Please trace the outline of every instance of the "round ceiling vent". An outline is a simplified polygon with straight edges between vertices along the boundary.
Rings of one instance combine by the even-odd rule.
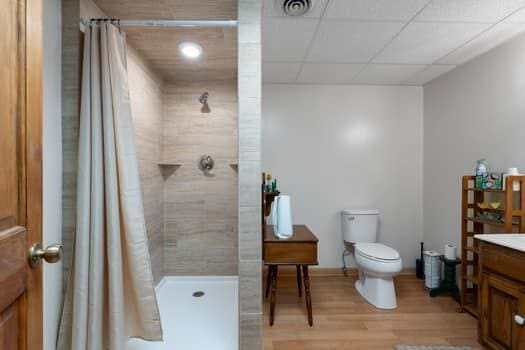
[[[305,14],[310,9],[311,5],[311,0],[285,0],[283,4],[283,8],[285,13],[291,16],[301,16]]]

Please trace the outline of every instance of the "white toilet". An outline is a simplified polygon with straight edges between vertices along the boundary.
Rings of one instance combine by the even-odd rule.
[[[344,241],[354,245],[354,253],[355,259],[359,272],[359,278],[355,285],[357,290],[363,298],[376,307],[382,309],[395,309],[397,305],[395,289],[393,279],[402,269],[402,260],[398,252],[392,248],[380,243],[376,243],[379,212],[375,210],[346,209],[342,211],[342,222]]]

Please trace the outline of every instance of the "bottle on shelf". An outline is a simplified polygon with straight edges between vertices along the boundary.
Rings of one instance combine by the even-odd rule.
[[[272,174],[270,173],[266,173],[265,189],[265,192],[271,192],[271,188]]]
[[[485,176],[486,178],[487,174],[487,169],[486,160],[485,158],[477,160],[477,163],[475,175],[476,175],[475,186],[477,188],[483,188],[483,181]]]
[[[271,192],[276,192],[278,191],[277,186],[277,181],[278,180],[274,179],[271,185]]]

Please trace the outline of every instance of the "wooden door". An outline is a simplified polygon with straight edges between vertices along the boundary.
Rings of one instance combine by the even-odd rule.
[[[21,349],[42,350],[42,273],[40,267],[30,269],[26,255],[28,248],[33,242],[41,242],[42,212],[42,147],[41,143],[42,101],[41,55],[42,29],[42,0],[0,0],[0,350],[8,350]]]
[[[520,324],[515,317],[525,317],[525,286],[507,280],[492,274],[488,273],[483,275],[481,307],[482,312],[481,325],[481,339],[485,345],[492,349],[525,350],[525,326]]]

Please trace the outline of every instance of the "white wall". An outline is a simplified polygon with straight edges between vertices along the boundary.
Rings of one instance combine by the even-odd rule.
[[[428,248],[442,250],[445,243],[460,245],[460,201],[461,175],[474,173],[477,159],[487,157],[489,169],[495,171],[504,170],[511,166],[519,167],[521,171],[525,172],[525,36],[522,35],[431,82],[424,87],[424,136],[425,140],[424,157],[424,212],[425,240]]]
[[[340,267],[343,248],[341,225],[341,209],[346,208],[375,208],[380,210],[380,241],[398,250],[402,256],[404,266],[413,266],[423,236],[422,203],[423,140],[423,103],[422,88],[418,87],[297,85],[263,85],[263,170],[272,172],[276,176],[282,194],[292,194],[293,222],[307,224],[320,239],[320,267]]]
[[[61,128],[61,0],[45,0],[43,14],[44,38],[43,45],[44,49],[43,56],[43,187],[43,244],[47,245],[61,241],[61,183],[62,179]],[[43,293],[44,323],[44,350],[52,350],[56,349],[56,338],[61,308],[61,296],[62,286],[61,263],[43,265],[44,283]]]

